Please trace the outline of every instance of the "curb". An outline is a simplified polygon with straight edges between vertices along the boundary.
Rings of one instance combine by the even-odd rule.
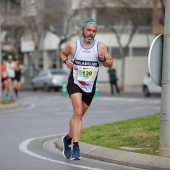
[[[110,163],[122,165],[131,167],[147,169],[152,170],[169,170],[170,168],[170,157],[165,157],[157,156],[142,154],[131,152],[118,150],[112,149],[107,148],[93,145],[80,142],[81,154],[82,157],[98,160]],[[63,149],[62,139],[60,138],[55,138],[45,141],[45,143],[44,148],[49,151],[55,153],[55,151],[58,147],[59,151]]]
[[[16,102],[14,102],[10,104],[0,104],[0,110],[5,110],[14,109],[20,107],[20,104]]]

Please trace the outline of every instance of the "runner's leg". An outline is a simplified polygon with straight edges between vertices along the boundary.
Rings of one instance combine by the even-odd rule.
[[[82,118],[84,114],[88,108],[88,107],[82,100],[82,94],[80,93],[75,93],[70,96],[71,98],[72,103],[73,107],[73,113],[72,117],[70,121],[70,127],[69,136],[73,138],[73,142],[78,142],[79,137],[82,126]]]
[[[83,117],[85,113],[89,107],[86,103],[82,102],[83,109],[83,113],[82,117]],[[79,137],[82,129],[82,118],[81,119],[81,123],[79,125],[79,129],[78,127],[79,131],[76,133],[78,133],[78,137]]]
[[[12,89],[13,87],[12,88],[13,85],[12,78],[8,78],[8,92],[11,99],[13,91]]]

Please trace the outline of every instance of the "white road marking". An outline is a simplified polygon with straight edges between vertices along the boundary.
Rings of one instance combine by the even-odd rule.
[[[101,100],[111,101],[115,101],[122,102],[120,101],[125,102],[133,102],[131,103],[140,102],[145,102],[153,104],[160,104],[160,101],[162,100],[158,99],[153,99],[151,100],[143,98],[124,98],[118,97],[114,98],[108,97],[104,97],[100,98],[97,98]]]
[[[112,101],[119,101],[117,102],[121,101],[128,102],[133,102],[140,101],[140,99],[134,98],[117,98],[119,97],[115,98],[107,97],[104,97],[100,98],[101,100]]]
[[[35,107],[35,104],[31,104],[30,106],[25,109],[31,109]]]
[[[69,163],[64,162],[62,161],[51,159],[47,157],[42,156],[28,150],[28,146],[30,142],[31,142],[38,139],[46,138],[55,136],[55,137],[67,134],[65,133],[61,133],[63,134],[57,134],[46,136],[34,138],[31,138],[24,141],[19,145],[19,150],[24,153],[37,158],[52,162],[60,164],[69,166],[74,167],[85,169],[92,170],[104,170],[102,169],[94,168],[86,166],[76,165]]]

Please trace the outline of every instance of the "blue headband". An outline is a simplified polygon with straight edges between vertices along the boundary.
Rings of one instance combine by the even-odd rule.
[[[86,26],[89,24],[92,24],[96,26],[97,28],[97,25],[95,21],[91,18],[89,18],[85,20],[81,27],[81,30]]]

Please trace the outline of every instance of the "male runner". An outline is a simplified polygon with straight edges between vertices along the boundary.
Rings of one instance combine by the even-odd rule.
[[[68,68],[71,69],[69,79],[68,78],[67,90],[71,99],[73,108],[73,113],[72,117],[70,121],[70,128],[68,134],[62,138],[64,147],[63,154],[65,158],[73,160],[80,160],[80,151],[78,142],[82,126],[82,118],[85,113],[89,107],[91,103],[95,93],[95,89],[99,68],[99,62],[102,62],[105,67],[111,68],[113,61],[107,50],[107,48],[105,44],[94,39],[97,31],[97,25],[93,19],[90,18],[85,20],[81,28],[82,38],[76,41],[72,41],[68,43],[64,49],[60,53],[60,57],[63,63],[65,63]],[[71,147],[72,141],[73,139],[73,150]],[[73,56],[69,59],[69,55]]]

